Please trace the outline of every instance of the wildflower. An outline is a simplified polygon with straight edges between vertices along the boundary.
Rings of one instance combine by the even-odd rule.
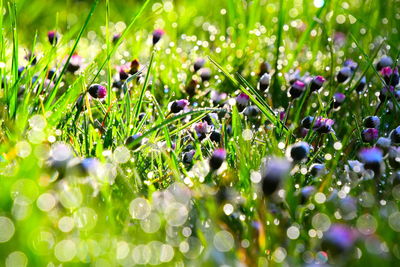
[[[67,68],[67,72],[68,71],[72,73],[73,73],[80,69],[83,60],[82,57],[77,54],[73,54],[71,58]]]
[[[347,59],[343,64],[344,67],[349,67],[352,72],[353,72],[357,69],[358,65],[356,62],[351,59]]]
[[[325,82],[325,78],[321,76],[316,76],[311,80],[310,87],[311,92],[317,91],[317,90],[321,89],[321,88]]]
[[[59,36],[57,32],[55,31],[49,31],[47,34],[48,40],[51,45],[55,46],[57,44]]]
[[[270,73],[271,67],[269,63],[265,61],[264,61],[260,64],[259,68],[260,72],[259,70],[259,75],[260,77],[264,75],[266,73]]]
[[[191,97],[192,97],[196,94],[196,90],[198,86],[198,82],[194,79],[191,79],[187,86],[185,88],[185,92]]]
[[[393,86],[384,86],[381,90],[379,95],[379,99],[381,102],[385,102],[387,98],[390,98],[393,94],[397,99],[396,94],[395,87]]]
[[[135,59],[131,61],[130,66],[129,74],[133,75],[137,73],[139,70],[140,64],[138,60],[136,59]]]
[[[227,94],[223,92],[221,93],[217,92],[219,91],[213,90],[212,90],[210,94],[210,97],[212,101],[214,106],[216,106],[225,100],[226,100],[227,96]]]
[[[94,84],[90,86],[88,90],[89,94],[94,98],[103,99],[107,95],[107,91],[106,87],[99,84]]]
[[[343,67],[338,73],[336,77],[338,83],[342,83],[344,82],[352,76],[353,72],[350,67]]]
[[[299,80],[296,80],[292,85],[289,91],[290,94],[293,99],[300,97],[303,92],[305,91],[306,87],[305,83]]]
[[[183,158],[182,160],[184,164],[191,164],[196,151],[192,149],[193,150],[188,151],[184,153]]]
[[[317,117],[314,123],[313,129],[318,132],[321,133],[328,133],[332,131],[332,127],[334,123],[335,122],[331,119],[321,117]]]
[[[268,73],[264,73],[261,77],[259,81],[259,90],[264,91],[266,91],[268,88],[270,84],[270,80],[271,78],[269,74]]]
[[[308,116],[304,118],[301,122],[301,126],[306,129],[310,129],[312,125],[313,119],[314,121],[314,117],[310,116]]]
[[[278,158],[273,158],[268,161],[265,167],[263,167],[261,172],[262,174],[262,189],[265,196],[269,196],[273,194],[278,188],[283,180],[285,179],[289,172],[290,168],[290,164],[287,160]]]
[[[125,66],[117,66],[116,68],[118,72],[120,81],[125,81],[129,76],[129,69]]]
[[[128,137],[125,142],[125,145],[130,149],[135,150],[141,146],[142,142],[142,141],[137,142],[139,143],[134,144],[135,140],[141,137],[142,135],[142,133],[138,133]]]
[[[32,66],[36,65],[37,61],[37,59],[36,55],[31,52],[28,52],[26,56],[24,57]]]
[[[356,235],[354,231],[349,227],[343,224],[332,224],[328,231],[324,233],[322,243],[322,247],[330,252],[334,256],[343,254],[344,253],[349,252],[353,249],[356,239]]]
[[[346,97],[343,93],[338,92],[334,94],[333,99],[334,99],[333,103],[333,107],[336,108],[340,107],[341,105],[344,101]]]
[[[378,131],[376,128],[366,128],[368,129],[364,129],[361,134],[363,142],[371,143],[377,140],[379,136]]]
[[[172,102],[170,105],[170,111],[173,113],[178,113],[183,110],[183,109],[189,105],[189,101],[185,99],[180,99],[182,100],[177,100]]]
[[[202,68],[199,70],[201,79],[203,82],[206,81],[210,80],[211,78],[211,70],[208,68]]]
[[[383,163],[382,165],[383,159],[383,155],[382,150],[376,147],[372,147],[374,148],[364,148],[359,152],[359,156],[360,160],[364,163],[364,168],[367,169],[374,171],[375,175],[379,175],[383,169]]]
[[[306,186],[301,189],[300,194],[301,200],[300,198],[300,203],[304,204],[310,197],[310,196],[314,194],[316,190],[314,186]]]
[[[51,80],[55,80],[56,78],[57,73],[57,69],[55,68],[53,68],[49,70],[47,74],[47,79]]]
[[[239,111],[243,111],[244,108],[248,105],[250,97],[244,93],[240,93],[236,98],[236,101],[238,108]]]
[[[391,139],[389,138],[383,137],[379,137],[376,143],[377,148],[378,147],[386,153],[389,149],[391,145]]]
[[[77,159],[76,161],[72,163],[72,162],[68,165],[71,165],[71,171],[75,174],[83,177],[87,176],[96,171],[100,164],[100,162],[95,158],[85,158],[81,160],[79,160]]]
[[[367,83],[366,81],[366,77],[364,77],[366,76],[362,77],[359,83],[356,88],[356,90],[358,93],[362,93],[360,92],[364,91],[365,87]]]
[[[165,33],[165,31],[161,29],[157,29],[153,31],[152,38],[153,45],[157,44]]]
[[[325,165],[323,164],[315,163],[311,165],[310,168],[309,172],[310,172],[312,176],[317,177],[323,175],[325,171]]]
[[[390,166],[394,169],[399,169],[400,167],[400,147],[392,147],[389,149],[388,156]]]
[[[214,151],[209,161],[210,168],[213,170],[215,170],[219,169],[224,161],[225,161],[226,157],[226,153],[225,149],[221,148],[219,148]]]
[[[216,142],[216,143],[220,143],[221,141],[221,133],[217,131],[212,131],[210,135],[210,140]]]
[[[243,114],[248,117],[250,118],[254,118],[258,116],[261,112],[259,108],[258,107],[254,105],[249,105],[251,106],[247,106],[244,110]]]
[[[304,160],[307,158],[310,151],[310,149],[309,144],[308,144],[305,142],[300,142],[291,146],[290,151],[290,156],[294,161],[299,162]]]
[[[288,73],[290,74],[286,74],[288,81],[289,79],[289,84],[292,85],[297,81],[300,80],[301,76],[300,75],[300,71],[301,70],[297,69],[294,71],[292,70]]]
[[[114,44],[118,42],[121,37],[121,33],[115,33],[113,36],[112,41]]]
[[[364,127],[369,128],[374,128],[378,129],[379,125],[380,125],[380,121],[379,117],[375,116],[370,116],[366,117],[363,121],[363,123]]]
[[[205,60],[203,58],[200,58],[196,59],[196,60],[193,65],[194,71],[196,72],[201,69],[204,65],[205,64]]]
[[[398,127],[392,130],[389,136],[390,136],[391,142],[396,145],[400,144],[400,126],[398,126]]]
[[[20,66],[18,69],[18,77],[21,77],[22,73],[25,71],[25,67],[24,66]]]
[[[387,85],[392,86],[396,86],[399,82],[400,78],[399,74],[398,69],[397,67],[392,69],[391,67],[384,67],[381,71],[381,73]]]
[[[209,130],[209,126],[207,122],[198,122],[198,123],[194,125],[194,129],[196,133],[196,134],[199,139],[200,140],[204,139]]]
[[[384,68],[386,67],[390,67],[393,63],[393,61],[391,57],[387,56],[383,56],[376,65],[377,70],[380,71]]]

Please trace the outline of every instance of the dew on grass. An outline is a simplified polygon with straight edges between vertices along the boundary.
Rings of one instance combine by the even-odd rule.
[[[66,239],[62,240],[56,244],[54,250],[54,254],[57,259],[62,262],[68,262],[72,260],[73,260],[77,253],[77,249],[76,244],[72,240]]]
[[[23,267],[28,266],[28,257],[23,252],[19,251],[14,251],[8,255],[5,261],[5,266],[8,267],[14,267],[18,266],[19,267]]]
[[[142,220],[146,218],[150,215],[151,211],[151,207],[147,200],[143,198],[139,197],[131,201],[129,207],[129,211],[132,217],[132,218]]]
[[[13,236],[15,232],[15,227],[13,221],[7,217],[1,216],[0,219],[0,243],[4,243],[9,241]]]
[[[218,232],[214,235],[213,242],[213,243],[215,247],[218,251],[225,252],[230,251],[234,246],[234,239],[231,233],[230,233],[227,231],[223,230]]]
[[[330,219],[326,214],[322,213],[318,213],[312,217],[312,226],[317,230],[323,231],[327,231],[330,227],[331,223]]]

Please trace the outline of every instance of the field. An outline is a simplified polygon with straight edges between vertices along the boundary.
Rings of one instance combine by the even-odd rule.
[[[0,0],[0,80],[0,266],[316,266],[400,266],[400,88],[398,67],[400,52],[400,0],[352,0],[145,0],[127,1],[101,0]]]

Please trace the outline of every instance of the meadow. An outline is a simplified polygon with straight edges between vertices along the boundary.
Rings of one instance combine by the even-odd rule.
[[[147,0],[125,1],[103,0],[0,0],[0,168],[0,266],[271,266],[400,266],[400,87],[398,67],[400,52],[400,0],[352,0]]]

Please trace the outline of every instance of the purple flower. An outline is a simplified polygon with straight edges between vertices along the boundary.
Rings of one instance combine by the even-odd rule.
[[[89,94],[94,98],[103,99],[107,95],[107,91],[106,87],[99,84],[94,84],[90,86],[88,90]]]
[[[165,31],[161,29],[157,29],[155,30],[154,30],[152,35],[153,37],[152,36],[153,40],[152,38],[153,45],[157,44],[165,33]]]
[[[353,72],[350,67],[346,67],[346,66],[342,68],[338,73],[336,77],[338,82],[341,83],[345,82],[348,78],[352,76]]]
[[[227,96],[227,94],[223,92],[219,93],[218,91],[214,90],[212,90],[210,94],[210,97],[214,105],[215,106],[219,104],[225,100],[226,100]]]
[[[113,35],[112,41],[114,44],[118,42],[121,37],[121,33],[117,33]]]
[[[266,73],[270,73],[270,71],[271,67],[269,63],[265,61],[264,61],[260,64],[259,68],[260,72],[259,71],[259,76],[261,76]]]
[[[374,171],[375,175],[379,175],[383,169],[383,163],[382,165],[383,159],[383,154],[382,150],[376,147],[371,147],[373,148],[365,148],[361,149],[358,156],[359,156],[360,160],[364,163],[364,167],[365,169],[369,169]]]
[[[328,133],[332,131],[332,127],[334,123],[335,122],[331,119],[321,117],[317,117],[319,118],[316,118],[314,124],[313,129],[318,132],[321,133]]]
[[[348,67],[350,68],[353,73],[356,69],[357,69],[358,65],[356,62],[351,59],[347,59],[344,63],[343,66]]]
[[[397,86],[397,83],[398,85],[400,79],[398,69],[397,67],[392,69],[391,67],[384,67],[381,71],[381,73],[387,85],[393,86]]]
[[[49,31],[47,34],[48,40],[50,44],[54,46],[55,45],[57,44],[58,40],[58,33],[55,31]]]
[[[251,106],[247,106],[244,111],[243,114],[249,118],[256,118],[260,113],[261,112],[259,108],[255,105],[249,105]]]
[[[67,68],[67,72],[68,71],[72,73],[73,73],[80,69],[83,60],[82,57],[77,54],[73,54],[71,58]]]
[[[387,98],[391,97],[392,95],[393,94],[396,98],[395,91],[395,87],[393,86],[384,86],[381,90],[379,96],[379,98],[381,102],[385,102]]]
[[[290,151],[290,155],[293,160],[297,162],[304,160],[307,158],[310,151],[310,148],[308,143],[304,142],[300,142],[291,146]]]
[[[226,157],[226,153],[225,149],[221,148],[219,148],[214,151],[209,161],[210,168],[213,170],[215,170],[219,169],[224,161],[225,161]]]
[[[248,105],[250,97],[244,93],[240,93],[236,98],[236,103],[237,101],[239,111],[241,111]]]
[[[328,231],[324,233],[322,244],[322,247],[330,252],[334,255],[339,255],[351,251],[357,238],[356,233],[349,227],[343,224],[333,224]]]
[[[206,81],[210,80],[211,78],[211,70],[208,68],[202,68],[199,70],[200,76],[203,82]]]
[[[312,125],[312,123],[314,119],[314,117],[310,116],[308,116],[304,118],[301,122],[301,126],[305,128],[306,129],[310,129]]]
[[[383,56],[376,65],[377,70],[380,71],[384,68],[386,67],[390,67],[393,63],[393,61],[391,57],[387,56]]]
[[[264,73],[261,77],[259,81],[259,90],[264,91],[266,91],[268,88],[270,84],[270,80],[271,78],[269,74],[268,73]]]
[[[392,144],[394,144],[396,145],[400,144],[400,126],[397,127],[391,131],[390,136],[389,134]]]
[[[377,140],[379,136],[378,130],[375,128],[366,128],[368,129],[364,129],[361,134],[363,142],[371,143]]]
[[[204,66],[205,62],[206,61],[202,58],[198,58],[198,60],[197,58],[193,65],[194,71],[196,72]]]
[[[307,186],[303,188],[302,188],[300,192],[301,200],[299,201],[303,204],[308,200],[311,195],[315,193],[316,190],[314,186]]]
[[[383,137],[379,137],[376,143],[376,146],[383,150],[386,153],[389,149],[391,145],[391,139],[389,138]]]
[[[376,128],[376,129],[378,128],[380,124],[380,120],[379,117],[375,116],[370,116],[366,117],[363,121],[363,123],[364,127],[371,128]]]
[[[206,135],[209,131],[209,126],[207,122],[206,121],[204,122],[198,122],[198,123],[194,125],[194,129],[197,135],[197,136],[200,140],[204,139]]]
[[[323,164],[315,163],[311,165],[310,170],[311,175],[315,176],[316,177],[320,176],[321,175],[325,172],[325,165]]]
[[[187,164],[191,164],[196,151],[195,150],[191,150],[189,151],[184,153],[182,161],[183,161],[183,163]]]
[[[344,101],[346,97],[343,93],[338,92],[336,93],[335,93],[333,97],[334,101],[333,104],[334,108],[337,108],[341,106],[341,105]]]
[[[291,87],[289,91],[290,94],[292,98],[296,98],[300,97],[303,92],[305,91],[306,87],[305,83],[299,80],[296,80]]]
[[[182,100],[177,100],[172,102],[170,105],[170,111],[173,113],[178,113],[183,110],[189,105],[189,101],[185,99],[180,99]]]
[[[138,60],[139,59],[135,59],[133,60],[132,60],[130,64],[130,68],[129,73],[132,75],[136,74],[139,70],[140,64]]]
[[[367,83],[366,81],[366,77],[364,77],[366,76],[362,77],[359,83],[356,88],[356,90],[358,93],[362,93],[360,92],[364,91],[364,89]]]
[[[273,194],[278,188],[283,180],[285,179],[289,172],[290,168],[290,164],[287,160],[279,158],[273,158],[268,161],[265,167],[263,167],[261,171],[262,175],[262,189],[265,196],[269,196]]]
[[[322,87],[325,82],[325,78],[321,76],[315,76],[311,81],[310,88],[311,92],[317,91],[318,90]]]

